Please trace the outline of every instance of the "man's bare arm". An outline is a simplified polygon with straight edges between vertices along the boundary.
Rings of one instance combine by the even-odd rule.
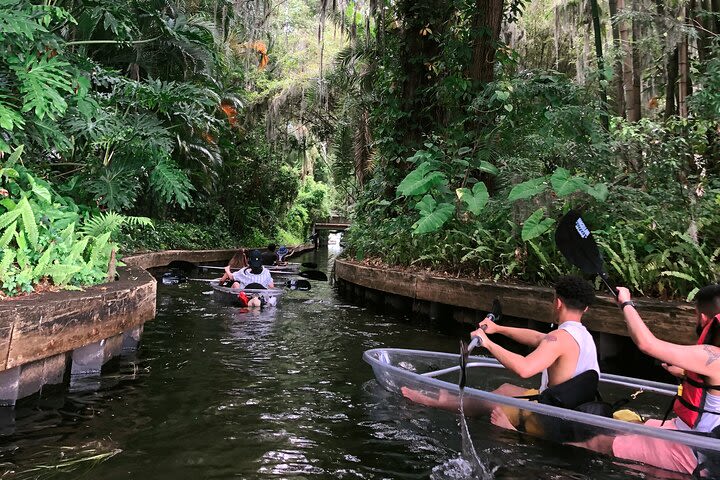
[[[537,348],[527,356],[519,355],[509,351],[490,341],[482,345],[502,364],[522,378],[529,378],[541,372],[552,365],[560,355],[562,350],[562,343],[558,337],[558,332],[552,332],[544,336]]]
[[[498,326],[497,332],[521,344],[532,347],[537,347],[547,335],[532,329],[503,326]]]

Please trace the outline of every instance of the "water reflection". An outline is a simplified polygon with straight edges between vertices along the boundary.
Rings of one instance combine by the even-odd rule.
[[[462,467],[457,461],[461,446],[457,415],[414,405],[382,389],[361,359],[362,351],[381,345],[455,352],[462,329],[451,323],[415,323],[356,305],[339,298],[328,283],[313,282],[310,292],[289,291],[276,308],[246,312],[216,301],[207,285],[198,282],[172,286],[158,285],[158,317],[147,325],[137,356],[117,361],[96,380],[93,388],[53,388],[19,402],[15,410],[0,420],[0,472],[23,478],[75,478],[84,473],[89,478],[117,479],[144,478],[175,480],[179,478],[408,478],[464,478]],[[478,452],[499,479],[576,478],[628,478],[628,468],[582,450],[548,444],[488,425],[484,419],[469,419],[468,427]],[[324,266],[328,252],[317,252],[301,259]],[[65,460],[81,460],[66,466]]]

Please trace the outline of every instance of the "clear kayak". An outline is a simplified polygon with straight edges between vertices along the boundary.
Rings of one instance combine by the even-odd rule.
[[[472,410],[489,412],[498,407],[506,411],[515,411],[521,419],[533,418],[534,431],[526,431],[540,437],[564,443],[579,443],[598,436],[642,435],[685,445],[705,454],[720,453],[720,439],[676,430],[659,428],[535,402],[496,394],[490,391],[506,381],[516,383],[519,379],[493,358],[470,356],[467,366],[467,382],[463,395],[465,409],[468,413],[468,406],[474,406]],[[390,348],[379,348],[365,351],[362,357],[372,368],[377,381],[387,390],[401,395],[401,389],[407,389],[428,399],[453,398],[456,402],[460,392],[458,385],[460,354]],[[644,399],[631,403],[628,407],[642,411],[642,403],[655,403],[646,412],[661,416],[677,392],[677,386],[663,383],[603,373],[600,378],[600,393],[607,400],[611,402],[617,398],[609,398],[606,394],[629,396],[638,391],[647,392]]]
[[[248,297],[253,296],[263,296],[269,305],[276,305],[280,298],[286,291],[282,289],[237,289],[220,286],[218,282],[210,282],[216,296],[229,303],[234,304],[239,304],[240,302],[238,296],[241,292],[245,292]]]

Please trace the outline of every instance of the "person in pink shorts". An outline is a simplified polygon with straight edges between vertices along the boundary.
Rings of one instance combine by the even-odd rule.
[[[663,366],[672,374],[681,378],[683,382],[672,408],[677,417],[666,421],[648,420],[645,424],[652,427],[682,430],[695,433],[719,435],[720,429],[720,350],[720,285],[714,284],[700,289],[696,296],[696,306],[698,342],[694,345],[681,345],[661,340],[654,336],[643,321],[637,311],[627,288],[619,287],[617,300],[622,310],[631,338],[642,352],[664,362]],[[582,445],[620,458],[630,460],[681,473],[718,478],[720,472],[711,471],[706,457],[697,454],[691,447],[670,441],[639,435],[622,435],[615,437],[598,437]]]

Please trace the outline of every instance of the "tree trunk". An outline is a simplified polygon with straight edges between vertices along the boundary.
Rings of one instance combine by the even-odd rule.
[[[677,114],[675,99],[676,99],[676,86],[678,78],[679,52],[679,49],[676,45],[672,54],[668,56],[667,67],[666,99],[665,112],[665,119],[673,115]]]
[[[499,37],[504,6],[504,0],[475,0],[476,5],[472,29],[474,37],[471,63],[468,70],[468,75],[471,79],[483,82],[491,82],[494,78],[495,54]]]
[[[605,74],[604,69],[603,48],[602,43],[601,26],[599,16],[599,9],[597,0],[591,0],[592,15],[593,23],[595,47],[599,73],[598,77],[600,82],[599,91],[601,103],[601,119],[604,129],[609,130],[609,121],[607,111],[608,100],[607,99],[607,93],[603,82]]]
[[[623,64],[619,57],[614,60],[613,69],[613,81],[615,92],[615,111],[617,115],[626,118],[623,82]],[[617,16],[617,0],[609,0],[609,10],[611,18],[611,28],[612,32],[614,49],[619,53],[621,46],[618,24],[615,20]]]
[[[633,49],[630,40],[630,29],[627,21],[623,20],[619,22],[619,32],[622,50],[623,50],[623,85],[625,97],[627,119],[631,122],[637,122],[640,118],[640,112],[636,109],[637,103],[634,97],[633,80]],[[620,13],[624,13],[625,5],[625,0],[617,0],[617,8]]]
[[[641,119],[642,91],[641,87],[642,71],[640,60],[640,53],[637,47],[637,43],[641,37],[640,27],[639,22],[635,20],[639,11],[638,9],[640,0],[632,0],[632,10],[634,14],[632,24],[632,33],[633,37],[632,42],[632,62],[633,94],[632,99],[634,103],[632,110],[636,115],[632,121],[637,121]]]
[[[688,114],[687,105],[688,83],[688,39],[686,34],[683,34],[678,45],[678,67],[679,73],[678,102],[679,115],[683,118],[687,118]],[[685,7],[683,6],[681,10],[683,19],[685,16]]]

